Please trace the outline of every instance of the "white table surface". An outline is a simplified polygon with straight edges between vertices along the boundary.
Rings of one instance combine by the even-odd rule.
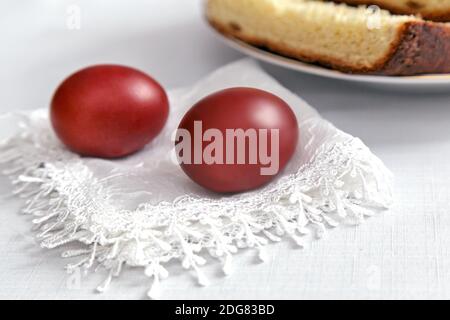
[[[394,88],[375,88],[300,74],[264,64],[266,69],[288,87],[303,97],[324,116],[340,128],[363,139],[396,175],[396,205],[391,211],[370,219],[359,227],[342,227],[329,233],[328,238],[313,243],[307,251],[297,250],[288,242],[271,246],[269,253],[271,260],[265,264],[256,264],[253,251],[242,252],[236,260],[236,272],[230,277],[222,277],[219,266],[215,263],[205,269],[213,285],[205,288],[198,287],[192,274],[184,272],[175,264],[168,267],[173,276],[164,283],[163,299],[245,299],[380,298],[387,299],[410,298],[450,298],[450,88],[433,92],[398,90]],[[0,112],[46,107],[56,85],[70,72],[89,64],[109,62],[134,66],[148,72],[169,88],[189,84],[216,68],[241,56],[215,39],[201,19],[200,0],[135,0],[131,1],[105,0],[30,0],[26,1],[2,0],[0,4]],[[150,283],[140,270],[129,270],[103,294],[96,294],[93,289],[103,279],[102,275],[80,276],[81,286],[73,285],[74,281],[64,272],[65,261],[59,257],[60,250],[46,251],[37,246],[27,218],[18,214],[20,200],[9,200],[0,202],[0,298],[21,299],[130,299],[143,298]],[[81,9],[81,29],[69,30],[66,25],[68,6],[75,4]],[[0,184],[0,193],[7,193],[10,188],[3,178]],[[0,128],[1,137],[8,133],[5,128]]]

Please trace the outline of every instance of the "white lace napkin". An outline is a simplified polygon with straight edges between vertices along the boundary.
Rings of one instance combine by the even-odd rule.
[[[114,161],[82,158],[66,150],[54,136],[45,110],[20,115],[20,128],[17,134],[2,143],[0,157],[5,174],[11,177],[15,194],[27,199],[23,212],[33,215],[42,248],[64,247],[63,257],[70,257],[72,262],[67,269],[72,272],[77,268],[88,270],[102,268],[106,270],[106,279],[97,289],[104,292],[112,279],[120,274],[123,265],[144,267],[146,275],[153,278],[153,284],[147,295],[154,298],[158,296],[161,279],[169,276],[164,264],[171,260],[178,260],[184,268],[195,270],[200,284],[205,285],[209,282],[200,269],[206,263],[205,256],[209,255],[220,260],[225,274],[232,270],[232,256],[239,248],[254,248],[262,260],[267,258],[263,247],[270,241],[292,240],[303,247],[312,235],[320,238],[328,228],[344,223],[358,223],[378,210],[387,208],[391,203],[391,175],[380,160],[358,139],[337,129],[297,96],[287,90],[268,75],[252,60],[245,59],[223,67],[192,87],[170,92],[171,112],[168,124],[162,134],[143,151],[128,158]],[[238,195],[225,197],[207,192],[191,181],[172,160],[173,143],[171,137],[185,112],[199,99],[217,90],[237,86],[258,87],[282,97],[294,110],[299,120],[301,136],[296,154],[279,178],[263,189]]]

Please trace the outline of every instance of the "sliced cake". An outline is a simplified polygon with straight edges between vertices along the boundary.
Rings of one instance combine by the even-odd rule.
[[[416,14],[420,15],[425,19],[437,21],[450,21],[450,0],[334,0],[337,2],[341,2],[354,5],[377,5],[382,8],[390,10],[392,12],[400,14]]]
[[[346,72],[394,75],[410,75],[428,73],[450,73],[450,25],[440,23],[426,22],[419,18],[412,16],[393,15],[383,10],[373,15],[364,7],[355,7],[329,2],[301,0],[208,0],[206,14],[211,25],[227,36],[234,37],[256,46],[262,47],[277,53],[304,61],[318,64]]]

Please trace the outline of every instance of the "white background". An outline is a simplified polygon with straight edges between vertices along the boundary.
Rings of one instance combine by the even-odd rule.
[[[272,246],[269,250],[270,262],[257,265],[253,250],[240,254],[235,263],[236,272],[228,278],[221,277],[220,267],[214,264],[205,270],[213,285],[206,288],[197,287],[194,275],[182,271],[174,264],[168,267],[173,276],[163,283],[163,299],[243,299],[376,298],[392,299],[403,298],[450,298],[450,88],[430,91],[377,88],[304,75],[263,64],[273,76],[305,99],[338,127],[363,139],[396,175],[396,206],[389,212],[370,219],[360,227],[343,227],[329,233],[326,239],[316,242],[307,250],[297,250],[288,242]],[[202,19],[201,0],[90,0],[76,1],[54,0],[0,0],[0,112],[47,107],[53,90],[62,79],[75,70],[93,63],[121,63],[139,68],[151,74],[168,88],[188,85],[214,69],[242,56],[217,41]],[[0,298],[99,299],[144,298],[150,283],[140,270],[127,270],[122,278],[112,284],[107,294],[96,294],[93,290],[105,275],[80,276],[81,286],[76,285],[76,279],[68,277],[63,268],[66,262],[59,258],[59,251],[45,251],[36,246],[28,218],[17,214],[21,201],[4,199],[0,204]],[[70,30],[67,26],[67,7],[74,4],[81,8],[81,30]],[[4,194],[10,190],[10,186],[2,179],[0,192]],[[0,128],[2,137],[8,133],[6,128]]]

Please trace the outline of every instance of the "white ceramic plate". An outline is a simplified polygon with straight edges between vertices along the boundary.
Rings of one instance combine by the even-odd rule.
[[[229,46],[245,54],[262,61],[287,68],[293,70],[324,77],[357,82],[362,82],[383,85],[435,87],[433,88],[446,87],[450,87],[450,74],[436,74],[402,77],[366,75],[358,75],[348,74],[311,64],[306,63],[286,57],[255,47],[237,39],[227,37],[216,30],[212,28],[217,36]]]

